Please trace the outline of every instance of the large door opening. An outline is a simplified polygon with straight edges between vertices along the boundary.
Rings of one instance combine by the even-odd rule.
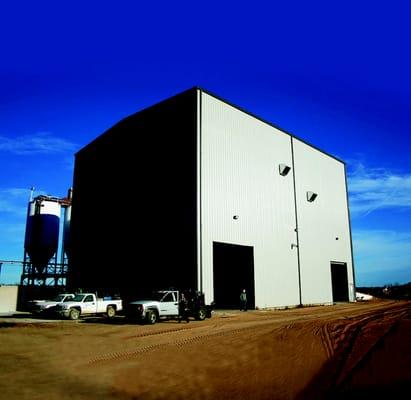
[[[247,296],[247,306],[250,310],[255,308],[254,268],[254,260],[253,247],[226,243],[213,242],[213,254],[214,298],[216,308],[233,308],[237,309],[241,306],[239,298],[242,290],[246,288]]]
[[[348,284],[347,265],[346,263],[331,262],[331,272],[332,284],[333,302],[348,302],[349,300]]]

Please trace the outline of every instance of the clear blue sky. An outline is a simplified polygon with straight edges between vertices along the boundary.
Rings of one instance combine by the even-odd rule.
[[[135,1],[16,1],[0,5],[0,211],[0,259],[22,259],[26,208],[30,187],[35,186],[39,192],[63,197],[72,183],[73,153],[123,117],[190,87],[198,85],[276,124],[347,162],[357,286],[411,282],[411,145],[410,132],[411,102],[410,9],[400,2],[334,2],[186,1],[143,2]],[[20,267],[4,265],[0,283],[19,282]]]

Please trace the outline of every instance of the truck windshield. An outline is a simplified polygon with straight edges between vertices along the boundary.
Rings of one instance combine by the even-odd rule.
[[[81,302],[84,298],[85,295],[83,294],[78,294],[76,295],[75,295],[73,299],[71,301],[77,302]]]
[[[62,302],[64,298],[65,295],[61,294],[59,296],[58,294],[55,298],[54,297],[52,301],[58,302]]]
[[[156,301],[167,302],[174,302],[175,300],[175,298],[173,298],[178,296],[176,295],[174,296],[173,292],[165,291],[158,291],[153,293],[152,299]]]
[[[161,301],[164,302],[172,302],[176,301],[174,299],[173,293],[169,292],[170,293],[165,294]]]
[[[157,301],[161,301],[164,296],[167,293],[163,291],[158,291],[160,292],[154,292],[152,297],[153,299],[153,300]]]

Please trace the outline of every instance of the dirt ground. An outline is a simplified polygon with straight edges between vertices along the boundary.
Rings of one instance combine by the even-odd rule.
[[[401,391],[409,389],[411,382],[411,303],[396,301],[375,301],[351,304],[270,311],[217,311],[206,321],[181,322],[169,321],[150,326],[129,324],[120,316],[111,321],[94,318],[78,321],[47,321],[19,318],[0,318],[0,397],[4,399],[170,399],[349,399],[375,397],[398,398]]]

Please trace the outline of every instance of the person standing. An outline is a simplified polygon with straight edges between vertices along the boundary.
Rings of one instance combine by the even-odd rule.
[[[181,293],[181,295],[179,303],[179,315],[178,322],[180,323],[182,319],[185,319],[188,324],[189,322],[189,317],[188,302],[183,293]]]
[[[246,291],[244,288],[242,292],[240,295],[240,311],[247,311],[247,296]]]

